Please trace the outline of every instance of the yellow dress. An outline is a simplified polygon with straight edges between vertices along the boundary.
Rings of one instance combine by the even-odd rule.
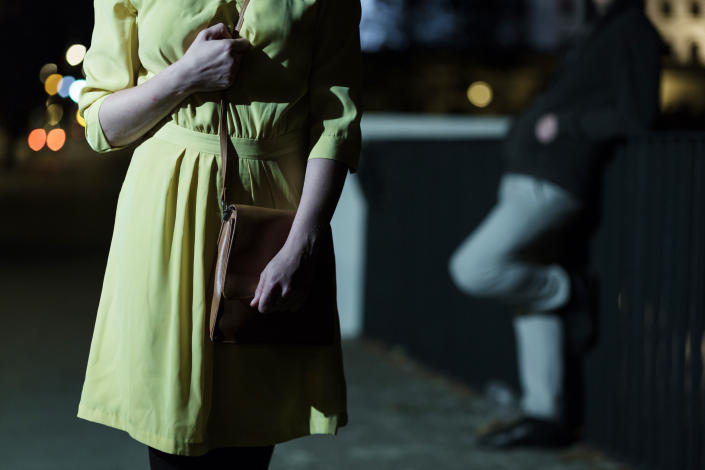
[[[313,433],[333,434],[347,422],[345,385],[339,340],[334,346],[245,346],[213,344],[207,335],[205,297],[220,221],[219,193],[218,92],[190,94],[147,134],[135,150],[120,193],[92,342],[77,416],[126,431],[136,440],[168,453],[197,456],[214,447],[268,445]],[[229,135],[238,154],[236,182],[230,193],[237,202],[277,208],[296,208],[301,194],[307,158],[339,159],[355,172],[360,150],[358,90],[360,81],[359,0],[250,0],[241,34],[255,46],[246,56],[234,85],[227,89]],[[199,31],[221,21],[231,28],[237,21],[242,0],[95,0],[95,23],[91,43],[82,67],[87,80],[79,98],[79,110],[86,122],[86,138],[91,148],[100,153],[118,150],[107,142],[98,119],[99,104],[112,92],[139,85],[182,57]]]

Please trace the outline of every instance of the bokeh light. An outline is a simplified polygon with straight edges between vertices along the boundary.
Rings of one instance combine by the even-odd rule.
[[[31,131],[28,137],[28,144],[31,149],[35,151],[38,151],[42,149],[46,143],[47,139],[47,135],[44,129],[39,128]]]
[[[71,76],[64,76],[60,82],[58,88],[58,93],[63,99],[69,96],[71,86],[75,80],[75,78]]]
[[[58,69],[57,65],[53,63],[48,63],[41,67],[39,74],[39,79],[42,84],[44,84],[49,76],[57,73]]]
[[[69,64],[73,66],[77,65],[83,61],[86,51],[86,47],[80,44],[74,44],[67,49],[66,56],[66,60]]]
[[[82,88],[85,86],[86,82],[84,79],[79,79],[73,81],[69,89],[69,96],[74,102],[78,103],[80,93]]]
[[[484,108],[490,104],[493,98],[493,93],[492,89],[488,83],[483,81],[476,81],[470,85],[467,91],[467,96],[470,103],[477,107]]]
[[[48,124],[52,126],[57,125],[61,120],[63,116],[63,107],[59,104],[55,103],[48,106],[46,114]]]
[[[60,128],[55,128],[48,132],[46,140],[47,147],[54,151],[57,151],[61,149],[65,143],[66,139],[66,134],[64,130]]]
[[[46,93],[50,95],[54,95],[58,93],[59,85],[63,77],[60,74],[54,73],[47,77],[44,83]]]
[[[80,112],[78,109],[76,112],[76,121],[83,127],[87,126],[86,125],[85,120],[80,114]]]

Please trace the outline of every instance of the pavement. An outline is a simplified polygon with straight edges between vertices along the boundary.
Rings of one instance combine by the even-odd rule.
[[[75,417],[102,278],[105,255],[73,256],[44,257],[34,261],[0,260],[0,420],[0,468],[4,470],[148,470],[146,448],[123,432],[81,420]],[[362,339],[344,341],[344,355],[348,386],[350,423],[335,436],[315,436],[298,439],[276,446],[271,470],[324,469],[349,470],[523,469],[560,470],[612,470],[627,468],[582,445],[557,452],[531,451],[492,452],[480,449],[475,445],[475,432],[511,411],[509,407],[500,407],[486,397],[415,362],[398,349]]]

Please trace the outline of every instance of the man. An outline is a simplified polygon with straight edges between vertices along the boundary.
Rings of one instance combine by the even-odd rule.
[[[629,0],[592,0],[597,16],[568,52],[545,90],[514,123],[503,146],[506,168],[499,190],[499,202],[475,232],[459,246],[450,261],[451,276],[460,289],[471,295],[496,298],[516,307],[518,314],[514,322],[517,345],[523,417],[481,437],[482,444],[499,448],[518,446],[562,446],[574,441],[578,423],[568,418],[572,410],[566,405],[572,395],[563,393],[565,380],[571,370],[564,361],[566,353],[582,354],[591,340],[591,289],[586,275],[580,270],[569,268],[552,259],[538,261],[542,252],[536,246],[547,244],[551,236],[563,232],[563,243],[569,248],[574,239],[565,239],[565,230],[580,227],[590,202],[594,202],[602,165],[607,155],[606,145],[648,129],[657,113],[660,61],[663,43],[644,14],[642,2]]]

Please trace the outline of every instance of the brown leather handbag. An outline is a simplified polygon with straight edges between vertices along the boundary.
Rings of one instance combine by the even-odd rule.
[[[287,238],[296,212],[234,203],[227,200],[229,178],[228,165],[229,141],[226,122],[226,110],[225,99],[221,97],[219,109],[219,127],[221,158],[221,176],[222,188],[220,197],[223,213],[217,248],[217,254],[211,276],[211,295],[208,304],[210,338],[215,342],[245,344],[331,344],[335,338],[337,331],[337,310],[334,255],[330,225],[322,233],[319,247],[314,258],[314,276],[310,293],[302,307],[296,311],[282,311],[264,314],[249,306],[259,282],[261,272],[282,247]],[[240,30],[248,2],[245,1],[235,30]]]

